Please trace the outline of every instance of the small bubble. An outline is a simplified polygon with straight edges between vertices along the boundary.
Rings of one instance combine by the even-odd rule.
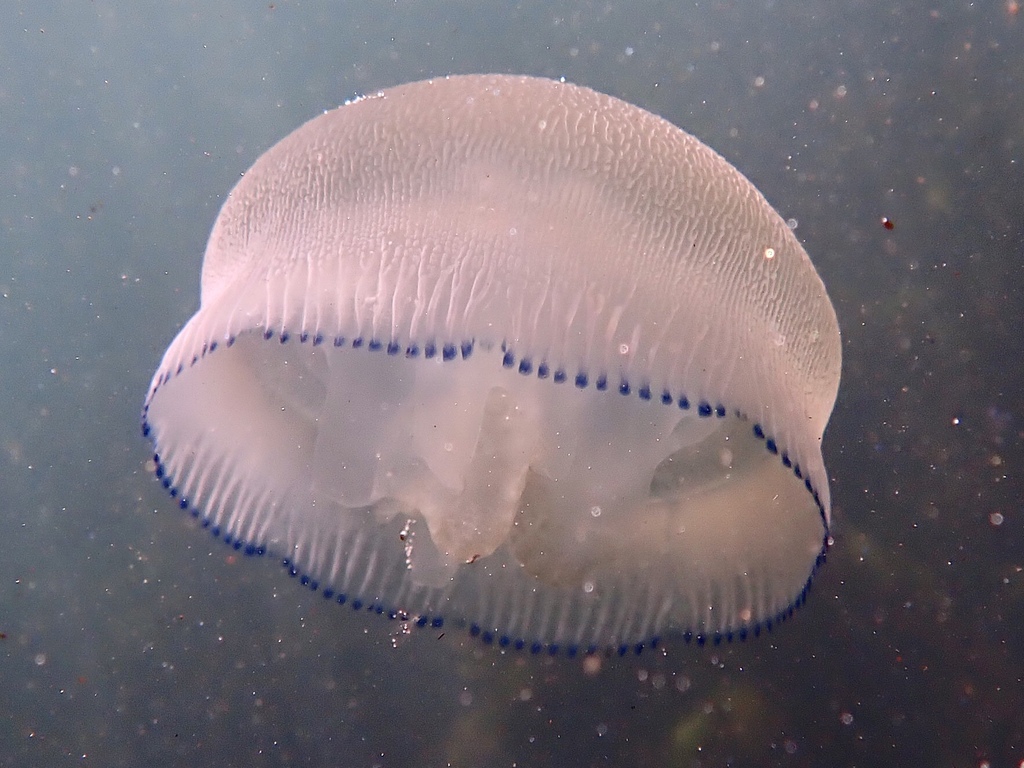
[[[454,447],[452,443],[450,442],[445,442],[443,447],[446,452],[452,452]]]
[[[608,730],[608,726],[604,723],[599,723],[596,728],[597,736],[601,737],[605,736]]]
[[[648,671],[645,669],[640,669],[637,673],[637,677],[640,682],[645,682],[648,678]]]
[[[602,510],[600,506],[591,506],[590,513],[592,517],[597,518],[601,516]]]
[[[990,523],[994,526],[999,527],[1004,521],[1004,517],[1002,513],[997,512],[993,512],[989,517]]]
[[[796,230],[798,227],[798,220],[795,218],[790,218],[785,222],[790,230]]]
[[[37,666],[41,666],[45,665],[47,659],[45,653],[39,653],[34,656],[34,661]]]
[[[588,594],[593,593],[595,586],[592,581],[586,581],[583,585],[583,591]]]
[[[620,354],[625,355],[629,353],[629,345],[625,343],[619,344],[619,350]]]
[[[776,253],[775,249],[771,247],[767,247],[764,251],[764,256],[767,260],[771,260],[775,257]]]
[[[762,88],[765,84],[765,77],[760,75],[754,78],[754,84],[755,88]]]
[[[459,702],[461,706],[467,707],[471,705],[473,701],[473,695],[467,690],[463,690],[459,695]]]
[[[626,56],[628,57],[633,55],[634,51],[633,47],[626,46],[625,51],[624,51]]]
[[[683,693],[689,690],[691,686],[691,679],[684,675],[682,675],[676,678],[675,685],[677,691]]]
[[[854,719],[852,713],[848,712],[843,712],[840,716],[840,720],[842,724],[848,726],[852,724]]]

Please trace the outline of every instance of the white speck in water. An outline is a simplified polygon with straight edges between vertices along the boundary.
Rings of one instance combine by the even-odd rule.
[[[766,247],[764,251],[764,256],[767,260],[771,260],[775,257],[776,253],[775,249],[772,247]]]
[[[798,226],[798,220],[795,218],[789,218],[786,222],[787,226],[792,230],[796,230]]]
[[[993,512],[989,517],[990,523],[994,526],[1000,526],[1004,521],[1004,517],[1002,513],[998,512]]]
[[[46,653],[39,653],[34,656],[34,661],[37,666],[41,666],[45,665],[46,661]]]
[[[583,591],[588,594],[592,593],[594,590],[594,583],[591,581],[586,581],[583,585]]]
[[[600,506],[595,505],[591,507],[590,511],[591,517],[597,518],[601,516],[602,511]]]
[[[620,354],[625,355],[629,353],[629,345],[625,343],[619,344],[619,350]]]

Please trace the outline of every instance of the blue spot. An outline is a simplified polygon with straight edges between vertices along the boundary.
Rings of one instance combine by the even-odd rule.
[[[351,605],[354,610],[358,610],[362,608],[363,604],[361,600],[357,598],[352,601]]]
[[[473,351],[473,342],[463,342],[460,349],[461,353],[463,359],[468,359],[471,355]]]
[[[781,460],[784,466],[788,468],[792,466],[790,459],[787,452],[783,451],[781,455]]]
[[[347,602],[347,597],[345,593],[340,593],[337,596],[336,601],[339,605],[343,605]]]
[[[566,381],[567,377],[566,373],[563,369],[559,369],[554,372],[553,381],[556,383],[562,383]]]
[[[273,336],[273,330],[269,328],[266,328],[263,335],[264,340],[270,340]]]
[[[549,375],[549,369],[546,363],[543,362],[539,364],[537,371],[538,378],[543,379],[547,378]]]
[[[768,438],[766,442],[766,446],[767,450],[773,454],[777,454],[778,450],[777,445],[774,439]]]
[[[333,340],[333,345],[335,348],[339,348],[343,346],[345,342],[344,336],[336,336]]]
[[[431,626],[434,628],[439,628],[443,626],[443,617],[434,617],[431,622]]]
[[[323,343],[324,339],[323,335],[320,333],[316,333],[313,338],[312,342],[313,346],[319,346]]]
[[[581,372],[576,375],[575,380],[575,386],[581,389],[585,388],[588,384],[588,376],[584,373]]]
[[[418,345],[412,344],[407,348],[405,353],[407,358],[413,358],[418,356],[420,351]]]
[[[457,350],[454,344],[444,344],[442,350],[442,359],[445,361],[449,361],[455,358],[457,354]]]
[[[641,386],[638,392],[639,397],[643,400],[651,400],[651,391],[648,385],[641,385]]]
[[[619,386],[619,393],[623,395],[629,395],[631,391],[629,383],[625,381],[622,381]]]
[[[359,348],[363,346],[364,341],[361,337],[357,337],[352,340],[352,348]]]
[[[305,330],[301,331],[299,337],[300,343],[306,343],[308,339],[308,334]]]
[[[282,344],[286,343],[290,338],[290,334],[286,330],[282,330],[279,340]]]
[[[502,365],[507,368],[513,367],[515,360],[514,355],[510,352],[505,352],[504,357],[503,355]]]
[[[678,402],[678,407],[683,410],[688,410],[690,407],[690,403],[687,397],[685,395],[679,397]]]
[[[432,342],[427,342],[424,346],[424,354],[425,358],[430,359],[436,356],[436,345]]]
[[[518,369],[519,373],[524,375],[528,375],[532,373],[532,363],[528,358],[524,358],[520,361]]]
[[[668,405],[672,404],[673,398],[669,391],[665,390],[661,396],[661,400],[663,404]]]
[[[607,388],[607,379],[606,375],[602,374],[597,377],[595,385],[597,390],[601,391],[605,391]]]
[[[399,344],[391,340],[387,345],[386,351],[388,355],[393,356],[398,354],[400,350]]]
[[[763,429],[759,423],[755,423],[753,426],[753,433],[756,438],[760,439],[764,439],[765,435]]]
[[[369,351],[378,351],[383,348],[382,342],[376,339],[371,339],[368,344],[367,347]]]
[[[716,417],[720,418],[724,418],[727,412],[725,407],[721,404],[717,404],[715,408],[715,413]]]
[[[704,401],[700,401],[698,405],[697,411],[699,416],[705,418],[711,416],[712,412],[712,407],[708,402]]]

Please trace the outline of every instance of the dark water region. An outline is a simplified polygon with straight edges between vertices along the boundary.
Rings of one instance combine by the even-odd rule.
[[[604,765],[1017,766],[1024,760],[1024,568],[1022,377],[1024,226],[1024,21],[1015,2],[942,3],[460,3],[327,4],[279,1],[272,3],[9,2],[0,13],[0,351],[0,670],[0,765],[108,765],[597,766]],[[641,657],[592,661],[499,653],[457,632],[407,631],[397,623],[327,604],[270,563],[238,556],[184,518],[151,477],[137,421],[144,390],[167,342],[196,307],[202,247],[225,192],[262,151],[301,122],[359,93],[434,75],[483,70],[565,77],[660,113],[717,149],[754,182],[795,229],[830,291],[843,332],[844,380],[824,444],[833,497],[836,542],[803,610],[758,641],[698,649],[677,639]]]

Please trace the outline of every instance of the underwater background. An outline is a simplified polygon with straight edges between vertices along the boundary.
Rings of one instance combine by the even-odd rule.
[[[1015,0],[984,2],[518,2],[60,2],[7,0],[0,13],[0,766],[62,765],[431,766],[1018,766],[1024,763],[1024,18]],[[674,637],[640,657],[573,659],[502,653],[457,631],[417,630],[326,602],[266,559],[246,559],[198,528],[154,481],[138,423],[142,399],[163,350],[197,305],[202,247],[225,194],[259,154],[302,122],[359,94],[426,77],[465,72],[504,72],[563,77],[657,112],[709,144],[745,173],[795,229],[827,286],[843,332],[844,378],[823,447],[832,487],[835,543],[803,609],[760,640],[698,648]]]

